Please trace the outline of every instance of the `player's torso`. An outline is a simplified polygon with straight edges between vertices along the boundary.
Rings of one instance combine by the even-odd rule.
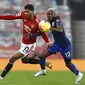
[[[62,23],[62,27],[63,31],[62,32],[52,31],[53,36],[56,43],[57,44],[61,47],[65,48],[69,46],[70,42],[66,36],[64,30],[63,25]],[[54,17],[51,23],[51,25],[52,27],[57,29],[57,20],[59,20],[59,17]]]
[[[26,37],[29,36],[30,32],[32,34],[36,34],[36,33],[38,30],[38,23],[39,23],[36,17],[34,15],[34,19],[32,20],[27,19],[24,15],[23,20],[23,32],[22,41],[26,44],[31,44],[35,42],[36,42],[36,38],[30,38],[32,39]]]
[[[37,23],[36,19],[32,20],[27,20],[29,19],[25,18],[23,20],[23,34],[30,32],[32,33],[36,33],[37,30],[38,32],[38,21]]]

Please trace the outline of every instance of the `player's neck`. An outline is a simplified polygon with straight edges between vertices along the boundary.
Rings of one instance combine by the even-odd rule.
[[[29,20],[33,20],[34,19],[34,15],[32,15],[29,19]]]

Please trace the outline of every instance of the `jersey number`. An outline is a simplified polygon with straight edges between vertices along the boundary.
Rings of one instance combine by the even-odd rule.
[[[65,54],[67,58],[68,57],[69,59],[70,55],[70,52],[66,52]]]
[[[23,51],[24,52],[28,52],[29,48],[29,47],[26,46]]]

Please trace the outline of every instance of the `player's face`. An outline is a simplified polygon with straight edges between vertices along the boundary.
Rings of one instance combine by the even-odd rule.
[[[49,21],[51,21],[55,15],[55,12],[51,10],[50,9],[47,13],[47,17]]]
[[[33,11],[27,9],[26,8],[24,12],[26,17],[30,19],[32,17],[33,13]]]

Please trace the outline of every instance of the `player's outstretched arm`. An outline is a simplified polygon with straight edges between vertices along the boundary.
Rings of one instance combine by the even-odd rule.
[[[10,20],[17,19],[16,15],[0,15],[0,19],[6,20]]]
[[[0,19],[7,20],[9,20],[20,19],[23,17],[21,16],[22,14],[20,11],[18,14],[10,15],[0,15]]]

